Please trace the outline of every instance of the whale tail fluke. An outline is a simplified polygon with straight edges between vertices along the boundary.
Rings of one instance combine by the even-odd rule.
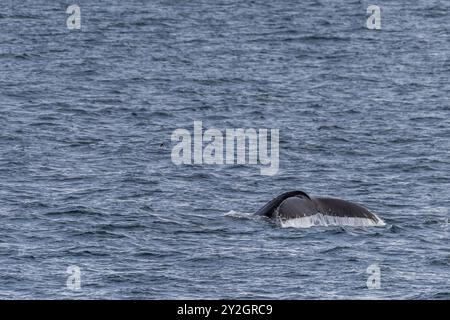
[[[303,191],[292,191],[281,194],[269,202],[255,214],[275,218],[285,224],[289,225],[295,222],[305,226],[318,225],[331,225],[370,226],[379,226],[385,224],[379,217],[360,205],[347,201],[333,198],[311,197]]]
[[[343,200],[331,198],[314,198],[313,201],[316,202],[317,206],[319,212],[325,215],[337,217],[348,217],[368,219],[372,220],[375,222],[382,220],[362,206],[354,203]]]
[[[282,202],[289,198],[301,196],[310,199],[309,195],[302,191],[289,191],[291,192],[286,192],[281,194],[275,198],[270,201],[260,209],[256,212],[256,215],[260,215],[264,216],[271,217],[276,209],[279,207]]]

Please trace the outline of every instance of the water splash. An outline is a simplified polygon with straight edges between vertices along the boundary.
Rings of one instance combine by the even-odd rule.
[[[224,214],[224,216],[229,217],[240,219],[252,219],[254,218],[254,214],[252,213],[247,213],[231,210],[230,211]]]
[[[316,226],[343,226],[364,227],[381,226],[385,226],[385,222],[377,216],[377,222],[371,219],[355,217],[343,217],[324,215],[318,212],[317,214],[309,216],[299,218],[284,220],[280,218],[277,219],[283,228],[308,228]]]

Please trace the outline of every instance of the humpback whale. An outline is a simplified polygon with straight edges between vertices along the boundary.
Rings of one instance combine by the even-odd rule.
[[[308,227],[317,225],[326,226],[346,226],[381,226],[386,224],[379,217],[362,206],[358,204],[339,199],[319,197],[311,197],[306,193],[302,191],[292,191],[281,194],[264,205],[256,214],[278,220],[285,226],[289,226]]]

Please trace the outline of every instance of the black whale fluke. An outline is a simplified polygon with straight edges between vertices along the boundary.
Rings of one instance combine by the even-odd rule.
[[[282,194],[270,201],[255,214],[272,218],[276,216],[284,220],[312,216],[318,214],[325,216],[337,218],[359,218],[368,219],[376,223],[382,222],[382,220],[361,205],[347,201],[333,198],[311,197],[306,193],[302,191],[291,191]]]

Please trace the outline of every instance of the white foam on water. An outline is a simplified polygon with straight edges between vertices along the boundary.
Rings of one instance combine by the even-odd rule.
[[[253,215],[253,213],[248,213],[240,212],[232,210],[228,212],[223,215],[226,216],[236,218],[251,218]]]
[[[372,220],[372,219],[356,217],[344,217],[325,215],[318,213],[317,214],[309,216],[285,220],[279,218],[278,220],[283,228],[309,228],[315,226],[343,226],[364,227],[381,226],[385,226],[385,222],[376,215],[377,221]]]

